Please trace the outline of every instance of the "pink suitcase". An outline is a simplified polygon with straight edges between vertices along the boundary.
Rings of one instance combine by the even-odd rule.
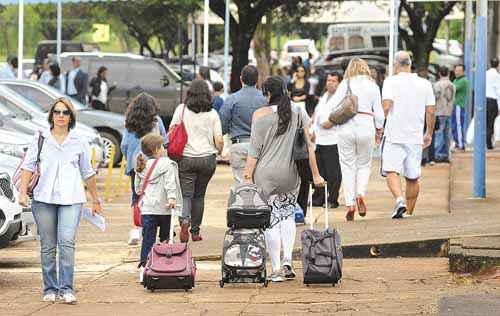
[[[148,257],[143,276],[143,283],[144,287],[152,291],[159,289],[183,289],[187,291],[195,286],[196,264],[187,243],[173,243],[174,210],[172,210],[172,222],[170,230],[170,234],[169,243],[161,243],[154,245]]]

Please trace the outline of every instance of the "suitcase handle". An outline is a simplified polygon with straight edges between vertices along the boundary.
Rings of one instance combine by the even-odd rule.
[[[237,214],[244,216],[260,216],[264,214],[263,212],[254,213],[252,214],[248,214],[240,212],[237,212]]]
[[[313,213],[312,194],[313,188],[311,182],[309,185],[309,197],[308,195],[309,209],[308,214],[310,225],[310,230],[314,229],[314,218]],[[329,226],[329,222],[328,224],[329,219],[328,214],[329,210],[328,197],[328,186],[326,182],[324,187],[325,193],[325,206],[324,210],[325,224],[325,230],[327,230]]]

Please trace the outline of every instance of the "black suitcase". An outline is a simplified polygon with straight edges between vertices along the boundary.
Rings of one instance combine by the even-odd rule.
[[[221,274],[220,287],[224,287],[225,283],[262,283],[266,288],[268,284],[266,267],[267,253],[264,232],[259,229],[243,229],[233,230],[229,229],[225,235],[223,245],[223,250],[221,262]]]
[[[309,201],[310,205],[310,209],[308,212],[310,224],[310,229],[303,231],[301,235],[302,251],[303,277],[303,281],[305,285],[314,284],[330,284],[335,285],[342,279],[342,268],[343,258],[340,235],[336,230],[328,227],[328,203],[327,199],[328,193],[327,187],[325,184],[325,231],[315,230],[313,226],[312,193],[312,186],[310,189]]]
[[[261,189],[256,184],[242,183],[234,186],[231,190],[228,202],[227,217],[227,226],[233,230],[243,228],[254,228],[265,229],[270,226],[271,207],[267,203],[267,201]]]

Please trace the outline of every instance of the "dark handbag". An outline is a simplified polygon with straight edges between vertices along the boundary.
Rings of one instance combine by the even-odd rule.
[[[295,136],[293,148],[293,158],[295,161],[308,159],[309,155],[308,154],[308,146],[302,122],[301,116],[298,112],[297,130]]]
[[[29,197],[33,197],[33,192],[35,188],[38,183],[40,175],[40,157],[42,149],[44,142],[44,137],[42,136],[42,132],[39,132],[37,157],[35,165],[35,169],[33,172],[27,188],[27,192],[26,192]],[[26,158],[26,153],[21,162],[17,168],[13,176],[13,182],[18,191],[21,191],[21,177],[22,171],[21,167],[24,162]]]
[[[356,95],[352,94],[352,89],[351,91],[349,80],[347,80],[347,92],[345,96],[342,100],[337,108],[333,110],[329,117],[330,122],[336,125],[341,125],[345,123],[354,117],[358,112],[358,99]]]
[[[133,215],[134,225],[139,227],[142,226],[141,213],[140,204],[144,195],[144,193],[149,183],[150,178],[154,169],[158,163],[159,159],[155,159],[155,160],[148,171],[144,180],[144,182],[141,189],[138,193],[138,197],[137,201],[133,204],[132,209],[133,207]]]
[[[254,184],[244,183],[234,185],[231,189],[228,201],[227,218],[227,226],[233,229],[248,228],[258,228],[265,229],[270,227],[271,207],[268,205],[267,200],[261,188]]]

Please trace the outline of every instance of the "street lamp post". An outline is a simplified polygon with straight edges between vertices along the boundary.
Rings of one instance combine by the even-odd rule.
[[[204,45],[203,50],[204,48],[203,55],[203,64],[204,66],[208,66],[208,60],[209,40],[209,20],[209,0],[205,0],[204,3]]]
[[[474,130],[474,176],[473,187],[474,197],[479,198],[485,198],[486,194],[485,177],[486,147],[485,143],[486,139],[486,112],[485,108],[486,102],[486,92],[485,86],[486,82],[487,38],[487,22],[488,0],[477,0],[477,8],[475,46],[475,62],[474,99],[474,115],[475,119]]]
[[[224,27],[225,25],[224,40],[224,89],[226,96],[230,90],[229,89],[229,64],[228,60],[229,56],[229,38],[230,16],[230,0],[226,0],[225,3],[225,22]]]
[[[19,0],[19,16],[18,21],[19,25],[18,30],[18,69],[17,78],[22,80],[23,76],[23,52],[24,30],[24,0]]]

